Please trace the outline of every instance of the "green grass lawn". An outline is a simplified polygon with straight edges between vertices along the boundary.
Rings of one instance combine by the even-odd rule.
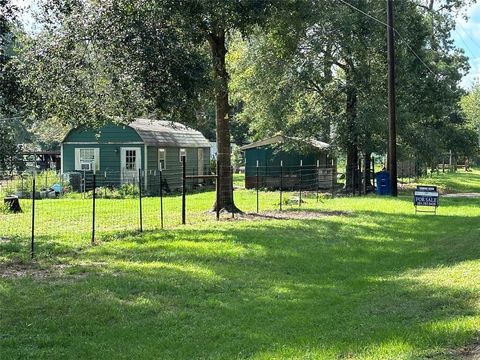
[[[289,210],[309,210],[329,215],[314,219],[292,220],[225,220],[216,223],[213,215],[206,213],[215,198],[212,192],[189,195],[187,199],[189,225],[179,226],[178,196],[166,199],[167,229],[158,230],[158,198],[144,198],[145,233],[139,235],[135,200],[98,200],[98,245],[89,246],[89,200],[74,199],[38,201],[38,253],[35,261],[28,260],[29,202],[23,202],[25,214],[0,216],[0,359],[194,359],[198,358],[219,359],[448,359],[460,356],[455,350],[478,340],[480,325],[480,199],[443,198],[437,215],[414,215],[410,194],[396,199],[370,196],[316,200],[311,196],[302,207],[288,206]],[[479,172],[433,179],[470,192],[480,185]],[[237,190],[235,196],[239,206],[249,211],[255,210],[255,191]],[[261,210],[278,209],[278,194],[261,192]]]
[[[244,188],[245,184],[245,174],[238,174],[234,173],[233,175],[233,179],[234,187],[237,187]]]
[[[473,172],[466,172],[463,170],[459,170],[453,173],[445,173],[433,174],[425,178],[419,179],[417,182],[420,184],[426,183],[427,184],[437,185],[440,191],[445,193],[458,192],[480,192],[480,171],[478,168],[471,171]]]

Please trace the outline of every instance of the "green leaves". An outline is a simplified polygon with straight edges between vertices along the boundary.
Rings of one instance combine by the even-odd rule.
[[[332,141],[344,150],[353,146],[364,152],[384,153],[386,148],[387,113],[386,98],[386,27],[368,17],[366,13],[384,22],[385,4],[381,2],[359,1],[354,3],[360,12],[339,2],[311,2],[301,11],[283,14],[270,20],[271,26],[266,33],[260,28],[248,42],[236,37],[229,59],[232,76],[231,88],[234,101],[242,105],[242,111],[237,117],[248,123],[252,134],[261,137],[281,131],[299,136],[313,136]],[[438,132],[438,128],[462,130],[454,116],[458,111],[457,103],[463,93],[458,83],[468,68],[467,58],[453,47],[450,35],[452,16],[445,8],[435,7],[435,14],[412,1],[402,1],[395,4],[396,49],[398,129],[400,147],[408,150],[403,153],[423,158],[439,156],[451,146],[447,131]],[[459,12],[468,3],[464,1],[450,1],[447,8]],[[435,142],[426,147],[429,137],[419,137],[419,133],[434,133]]]
[[[153,114],[178,118],[194,111],[195,100],[201,90],[209,82],[205,79],[207,66],[204,53],[184,39],[189,37],[178,25],[170,13],[157,2],[150,1],[140,2],[124,0],[114,2],[104,1],[92,3],[60,2],[43,10],[43,18],[48,19],[56,18],[59,22],[52,25],[45,19],[47,25],[42,32],[31,39],[25,52],[24,71],[25,81],[33,90],[36,114],[44,119],[55,115],[60,121],[74,125],[86,124],[95,125],[108,121],[127,122],[136,116]]]

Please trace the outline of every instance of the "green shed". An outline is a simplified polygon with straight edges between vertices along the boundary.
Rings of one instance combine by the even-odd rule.
[[[180,123],[139,118],[127,125],[117,124],[107,124],[100,128],[75,128],[68,133],[61,144],[62,173],[77,172],[96,172],[102,185],[117,186],[127,183],[134,183],[138,181],[140,170],[144,176],[145,188],[149,189],[149,182],[158,175],[162,169],[163,181],[171,191],[181,188],[182,165],[181,160],[182,156],[186,156],[186,168],[189,175],[204,175],[209,171],[210,143],[201,133]]]
[[[257,186],[266,188],[277,189],[281,187],[285,189],[297,189],[301,188],[306,190],[323,189],[331,188],[332,184],[336,179],[336,159],[331,155],[330,144],[311,139],[300,139],[279,135],[269,138],[246,145],[239,148],[245,153],[245,187],[251,189]]]

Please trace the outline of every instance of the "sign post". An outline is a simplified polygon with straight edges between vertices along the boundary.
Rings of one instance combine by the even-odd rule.
[[[439,194],[436,186],[417,186],[414,194],[414,198],[415,214],[418,212],[423,212],[432,213],[436,214],[436,211],[439,205]],[[434,209],[432,210],[424,210],[423,207],[429,207]],[[418,209],[419,206],[422,209]]]

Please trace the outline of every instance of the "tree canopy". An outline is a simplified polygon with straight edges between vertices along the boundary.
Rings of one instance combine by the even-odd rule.
[[[12,171],[17,167],[19,158],[19,153],[21,149],[18,141],[20,136],[24,131],[20,117],[16,117],[20,112],[21,104],[22,88],[20,84],[20,79],[14,61],[15,53],[16,31],[17,26],[15,17],[17,9],[9,0],[0,0],[0,106],[0,170],[7,171]]]
[[[386,91],[386,49],[385,4],[377,1],[267,0],[144,0],[57,0],[41,2],[37,16],[41,31],[23,36],[14,75],[20,77],[31,119],[38,121],[56,121],[67,126],[97,126],[107,122],[129,122],[136,116],[159,117],[179,121],[202,128],[208,137],[218,142],[222,194],[226,194],[217,207],[234,208],[230,175],[231,139],[239,143],[281,132],[304,137],[314,137],[330,142],[347,157],[347,177],[357,176],[359,158],[369,159],[371,153],[384,153],[386,148],[387,114]],[[461,109],[459,104],[464,92],[459,85],[462,77],[468,70],[468,62],[463,52],[455,47],[451,38],[456,16],[472,2],[468,0],[395,1],[398,135],[399,155],[433,165],[446,152],[451,150],[462,157],[472,152],[471,141],[474,126],[464,97]]]
[[[385,4],[381,2],[359,1],[354,3],[355,9],[342,1],[325,3],[295,17],[289,16],[290,26],[258,31],[249,39],[237,38],[230,55],[232,72],[232,89],[235,101],[242,105],[242,111],[237,117],[250,125],[251,134],[256,138],[283,131],[303,136],[311,136],[330,141],[342,152],[347,152],[347,175],[354,176],[359,152],[366,160],[372,152],[384,153],[386,148],[387,115],[386,90],[386,40],[384,23]],[[452,13],[462,10],[469,2],[449,1],[438,7],[434,1],[423,4],[411,1],[395,2],[397,87],[398,141],[401,158],[412,157],[432,165],[446,152],[457,148],[459,143],[452,142],[450,134],[454,133],[463,138],[469,138],[470,134],[460,113],[458,103],[463,93],[459,85],[462,77],[468,70],[467,58],[453,44],[450,35],[455,24]]]

